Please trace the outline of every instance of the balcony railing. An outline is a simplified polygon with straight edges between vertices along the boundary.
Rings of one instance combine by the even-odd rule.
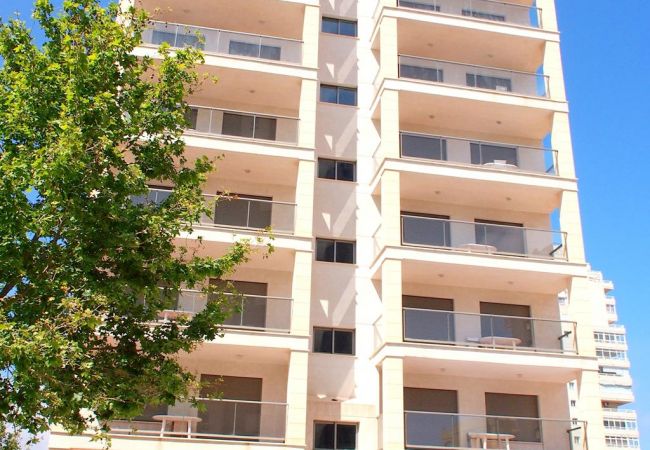
[[[291,326],[292,306],[293,302],[291,298],[270,296],[225,293],[226,296],[231,296],[238,310],[223,322],[223,327],[229,329],[241,329],[271,332],[281,332],[286,333],[290,331]],[[211,295],[201,291],[193,290],[182,290],[177,293],[170,293],[172,306],[161,313],[161,319],[172,319],[180,315],[191,315],[201,312],[210,300]]]
[[[274,232],[293,234],[296,203],[281,202],[258,198],[242,196],[213,195],[203,194],[206,206],[212,213],[201,216],[200,225],[207,226],[215,226],[242,229],[262,230],[269,229]],[[138,204],[147,203],[163,203],[172,193],[172,189],[151,188],[146,196],[138,196],[133,198],[134,203]]]
[[[267,60],[280,61],[295,64],[302,64],[302,42],[297,40],[230,31],[168,22],[153,21],[151,26],[143,32],[142,41],[148,44],[159,45],[165,42],[174,48],[193,47],[198,48],[206,52]]]
[[[429,135],[411,132],[400,132],[400,150],[402,158],[412,158],[479,166],[494,169],[531,172],[540,174],[557,175],[557,151],[555,150],[500,143],[486,142],[452,137]]]
[[[586,449],[585,423],[579,421],[565,420],[553,420],[524,417],[488,416],[416,411],[405,411],[405,427],[406,447],[413,449],[435,449],[448,448],[455,449],[478,448],[557,450],[569,450]]]
[[[125,421],[119,420],[110,422],[111,434],[124,434],[146,436],[154,438],[182,438],[219,439],[260,442],[284,442],[286,429],[286,415],[287,407],[286,403],[221,399],[200,399],[199,403],[203,405],[204,410],[200,412],[195,408],[188,405],[171,407],[167,413],[158,415],[149,420]]]
[[[229,136],[264,141],[273,141],[281,143],[296,145],[298,140],[299,119],[291,117],[221,109],[192,105],[187,118],[189,125],[189,130],[197,132],[220,136]]]
[[[398,6],[423,10],[428,11],[461,16],[537,28],[542,28],[541,9],[534,6],[509,3],[490,0],[398,0]]]
[[[429,82],[476,88],[506,93],[510,93],[538,97],[549,97],[549,81],[548,76],[537,73],[524,72],[445,61],[409,56],[399,55],[399,77],[403,78],[420,80]]]
[[[500,315],[493,315],[413,308],[403,308],[403,337],[405,341],[438,344],[452,344],[469,347],[577,354],[576,323],[572,322]]]
[[[518,256],[543,259],[566,260],[566,233],[557,231],[528,228],[517,226],[475,222],[466,222],[404,213],[401,217],[402,221],[402,244],[409,246],[419,246],[458,250],[479,253]]]

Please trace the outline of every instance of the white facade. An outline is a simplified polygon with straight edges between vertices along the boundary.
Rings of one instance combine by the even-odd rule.
[[[240,197],[200,223],[188,238],[204,237],[201,251],[218,256],[237,238],[259,236],[261,227],[272,226],[276,250],[268,260],[258,254],[232,277],[242,287],[250,314],[228,324],[225,336],[184,357],[187,367],[206,378],[223,376],[224,401],[207,403],[206,413],[181,404],[146,415],[134,424],[115,423],[114,449],[177,449],[376,449],[509,448],[516,450],[604,449],[611,414],[601,408],[606,395],[626,395],[604,388],[597,349],[623,350],[622,343],[596,344],[594,333],[612,329],[608,322],[597,322],[594,313],[594,283],[585,259],[554,0],[366,0],[193,0],[142,0],[144,8],[158,13],[137,54],[156,57],[157,44],[200,45],[207,55],[201,71],[219,76],[219,84],[203,86],[189,101],[195,107],[186,139],[188,155],[225,155],[204,189],[207,196],[236,192]],[[68,436],[55,430],[50,441],[51,449],[96,448],[85,436]],[[190,314],[205,301],[199,294],[183,292],[176,308]],[[624,375],[625,363],[617,361],[610,364]],[[152,198],[166,195],[152,190]],[[558,293],[566,298],[558,307]]]

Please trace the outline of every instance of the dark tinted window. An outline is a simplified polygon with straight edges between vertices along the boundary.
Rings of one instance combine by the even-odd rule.
[[[339,94],[338,103],[340,104],[356,106],[357,102],[357,92],[356,88],[349,88],[339,87]]]
[[[320,87],[320,101],[323,102],[356,106],[357,102],[357,89],[330,85],[326,85],[322,84]]]
[[[354,264],[355,262],[355,242],[339,241],[328,239],[316,239],[316,261],[345,263]]]
[[[352,162],[318,158],[318,177],[321,178],[332,179],[344,181],[355,181],[355,169],[356,163]]]
[[[319,353],[347,354],[352,356],[354,353],[354,330],[343,330],[328,328],[314,328],[313,339],[313,351]]]
[[[437,160],[447,160],[447,143],[446,139],[435,137],[401,133],[401,156]]]
[[[190,108],[186,111],[185,116],[185,118],[188,123],[188,128],[191,129],[196,129],[197,125],[198,113],[198,109],[196,108]]]
[[[348,20],[339,19],[323,17],[322,22],[321,31],[327,33],[343,35],[355,37],[357,36],[357,22]]]
[[[352,450],[356,449],[356,440],[357,426],[353,424],[321,423],[315,423],[314,434],[314,448],[317,450]]]

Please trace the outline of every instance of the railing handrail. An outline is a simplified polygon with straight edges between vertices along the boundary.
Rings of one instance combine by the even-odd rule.
[[[217,398],[207,398],[199,397],[194,400],[201,401],[212,401],[228,403],[240,403],[251,404],[268,405],[283,406],[287,407],[289,403],[283,402],[262,401],[242,400],[233,399]]]
[[[488,66],[477,65],[475,64],[461,63],[453,61],[422,57],[410,55],[398,54],[398,65],[400,58],[409,58],[422,60],[427,61],[437,62],[459,66],[471,67],[506,72],[510,73],[526,75],[530,75],[536,77],[543,77],[547,79],[550,77],[542,73],[540,74],[532,72],[521,71]]]
[[[524,417],[510,416],[488,415],[475,414],[453,413],[422,411],[405,410],[404,413],[415,414],[422,414],[439,415],[463,417],[485,418],[492,419],[510,419],[539,421],[550,422],[565,422],[575,424],[584,424],[585,421],[573,419],[572,418],[566,419],[552,419],[542,418]]]
[[[530,231],[537,231],[550,233],[557,234],[567,235],[567,232],[561,231],[544,229],[538,228],[522,227],[511,225],[506,225],[489,223],[473,222],[450,219],[446,219],[440,218],[423,216],[412,213],[404,213],[404,212],[399,215],[402,217],[412,217],[421,219],[434,220],[443,222],[454,223],[462,223],[470,225],[490,226],[493,227],[507,228]]]
[[[192,104],[188,104],[189,107],[194,108],[201,108],[201,109],[233,113],[250,115],[258,117],[262,117],[271,118],[291,120],[296,121],[300,121],[300,117],[282,115],[274,114],[261,113],[257,112],[240,110],[219,108],[207,106]]]
[[[248,198],[243,195],[241,196],[232,196],[226,195],[210,194],[202,193],[202,197],[217,198],[223,198],[235,200],[243,200],[262,203],[266,203],[284,205],[292,206],[296,207],[298,203],[292,202],[281,201],[261,199]],[[174,187],[170,187],[170,189],[152,188],[148,188],[149,191],[162,192],[172,192]]]
[[[423,311],[448,313],[456,315],[465,315],[485,317],[490,317],[509,318],[527,320],[545,322],[559,323],[566,324],[571,324],[577,326],[577,322],[573,321],[566,321],[554,319],[549,319],[530,317],[513,316],[505,315],[488,314],[456,311],[439,310],[433,309],[420,308],[406,307],[402,307],[402,310]]]
[[[272,296],[268,296],[245,294],[229,292],[221,292],[225,295],[238,295],[247,298],[263,298],[273,300],[293,301],[293,298],[287,297]],[[210,295],[210,293],[204,291],[192,289],[181,289],[177,292],[182,293],[187,293],[205,295]]]
[[[246,35],[256,37],[266,38],[285,41],[294,42],[302,44],[305,42],[300,39],[289,38],[267,35],[237,31],[218,28],[208,27],[203,26],[186,24],[177,22],[168,21],[150,20],[151,23],[166,24],[170,25],[181,26],[193,29],[202,29],[221,32],[237,34]]]
[[[439,134],[431,134],[418,132],[399,130],[400,135],[408,135],[433,138],[451,139],[473,143],[494,145],[512,147],[519,149],[527,149],[545,152],[552,152],[558,155],[558,150],[540,147],[528,146],[520,144],[508,143],[503,142],[479,140]]]
[[[538,11],[542,11],[542,8],[535,5],[522,5],[508,2],[492,0],[478,0],[483,2],[490,3],[499,4],[508,6],[517,7],[528,9],[533,9]],[[426,0],[409,0],[418,3],[429,4],[433,4],[440,3],[437,1],[431,1],[427,2]],[[402,0],[398,0],[398,3]]]

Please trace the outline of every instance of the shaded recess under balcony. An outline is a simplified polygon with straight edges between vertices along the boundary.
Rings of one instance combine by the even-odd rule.
[[[534,6],[534,2],[530,0],[505,2],[489,0],[397,0],[397,6],[405,8],[409,8],[432,13],[438,13],[496,22],[536,28],[542,28],[541,9]]]

